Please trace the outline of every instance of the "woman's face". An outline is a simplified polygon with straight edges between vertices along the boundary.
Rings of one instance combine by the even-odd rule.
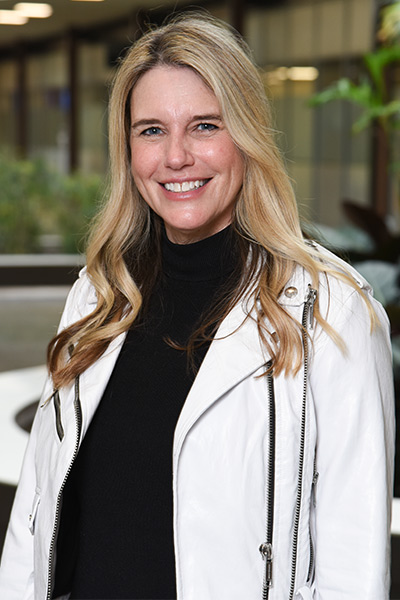
[[[163,219],[168,237],[171,241],[182,244],[198,241],[217,233],[231,222],[234,205],[243,180],[243,158],[224,125],[217,99],[197,74],[187,67],[158,66],[145,73],[138,81],[132,92],[131,111],[131,168],[133,177],[140,193],[149,206]]]

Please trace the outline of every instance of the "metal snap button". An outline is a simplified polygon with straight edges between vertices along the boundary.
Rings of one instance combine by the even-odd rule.
[[[295,297],[298,293],[298,289],[295,287],[287,287],[284,293],[286,297],[291,298]]]

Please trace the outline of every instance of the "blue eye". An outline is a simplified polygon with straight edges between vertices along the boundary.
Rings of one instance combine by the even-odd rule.
[[[198,129],[199,129],[202,131],[211,131],[219,128],[215,125],[211,123],[201,123],[198,125]]]
[[[153,126],[155,127],[150,127],[142,132],[141,135],[147,136],[151,136],[158,135],[162,132],[160,128]]]

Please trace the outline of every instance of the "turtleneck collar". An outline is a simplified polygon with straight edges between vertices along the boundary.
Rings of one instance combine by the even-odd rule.
[[[233,228],[229,226],[219,232],[209,237],[194,243],[182,245],[171,242],[168,238],[164,228],[162,238],[162,257],[164,274],[172,278],[187,281],[209,281],[230,275],[236,266],[238,258],[237,246]]]

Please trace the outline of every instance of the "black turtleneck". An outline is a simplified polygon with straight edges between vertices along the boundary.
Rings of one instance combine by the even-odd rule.
[[[66,485],[57,548],[56,585],[54,597],[72,590],[71,599],[135,599],[168,600],[176,598],[176,589],[173,542],[172,459],[173,436],[178,417],[195,375],[188,363],[186,352],[174,348],[166,340],[185,344],[216,296],[221,293],[235,266],[231,227],[211,237],[189,245],[172,244],[164,234],[162,244],[162,274],[152,294],[145,317],[129,331],[102,399],[84,440]],[[195,364],[200,365],[208,348],[208,342],[195,350]]]

